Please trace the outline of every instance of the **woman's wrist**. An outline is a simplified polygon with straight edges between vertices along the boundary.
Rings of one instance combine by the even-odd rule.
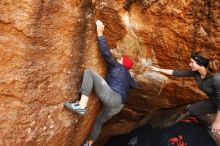
[[[98,31],[97,35],[99,36],[103,36],[103,33],[99,33]]]

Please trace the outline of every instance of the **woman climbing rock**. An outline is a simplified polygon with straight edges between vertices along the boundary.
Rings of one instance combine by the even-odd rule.
[[[87,109],[87,103],[93,87],[96,94],[103,103],[103,109],[100,113],[96,120],[95,124],[93,127],[89,138],[83,146],[91,146],[96,139],[99,135],[102,127],[104,123],[120,112],[124,104],[127,100],[127,94],[129,87],[136,88],[137,84],[131,76],[129,70],[133,65],[133,61],[127,56],[123,56],[119,59],[114,59],[107,45],[107,41],[105,36],[103,36],[104,26],[102,22],[98,20],[96,23],[97,28],[98,40],[98,44],[102,54],[104,58],[108,65],[108,72],[105,80],[97,73],[91,69],[85,69],[84,73],[82,85],[80,90],[82,94],[80,100],[74,103],[66,102],[64,104],[65,107],[83,116]]]

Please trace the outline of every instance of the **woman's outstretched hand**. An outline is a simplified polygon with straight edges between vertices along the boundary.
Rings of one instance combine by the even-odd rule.
[[[159,72],[160,70],[161,69],[154,66],[150,66],[149,69],[153,71]]]
[[[103,36],[104,26],[106,25],[102,24],[104,23],[99,20],[97,20],[96,23],[96,27],[98,36]]]

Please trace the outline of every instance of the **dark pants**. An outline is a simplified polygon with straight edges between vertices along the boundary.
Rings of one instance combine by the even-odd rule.
[[[206,101],[202,101],[198,102],[188,105],[186,109],[188,110],[191,115],[193,115],[198,116],[207,114],[216,113],[217,111],[217,106],[215,101],[213,100],[204,100]]]

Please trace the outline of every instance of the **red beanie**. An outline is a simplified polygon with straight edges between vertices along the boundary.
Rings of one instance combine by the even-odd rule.
[[[131,60],[128,56],[124,55],[123,58],[123,65],[127,70],[128,68],[128,70],[132,68],[133,64],[132,58]]]

